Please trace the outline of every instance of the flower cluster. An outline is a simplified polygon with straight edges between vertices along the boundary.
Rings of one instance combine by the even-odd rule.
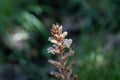
[[[75,74],[72,78],[71,76],[73,71],[72,72],[72,67],[74,64],[73,60],[69,65],[65,64],[67,63],[67,60],[69,57],[74,55],[74,51],[70,48],[70,46],[72,43],[72,39],[68,39],[64,38],[69,34],[65,31],[66,32],[62,32],[62,26],[57,25],[53,25],[51,31],[52,37],[49,37],[48,41],[49,40],[52,44],[53,42],[53,46],[48,48],[48,52],[52,53],[53,54],[57,55],[59,60],[57,61],[53,60],[49,60],[50,63],[56,67],[59,71],[60,72],[56,72],[52,71],[51,74],[52,75],[53,75],[61,80],[77,80],[78,76],[76,75]],[[64,51],[67,49],[69,49],[69,51],[67,52]]]

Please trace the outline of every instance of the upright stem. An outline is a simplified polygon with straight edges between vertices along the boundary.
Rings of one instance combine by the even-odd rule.
[[[65,51],[61,51],[61,54],[59,55],[61,66],[62,66],[60,70],[62,75],[64,76],[64,78],[60,80],[67,80],[66,77],[65,67],[64,62],[62,58],[63,56],[63,52]]]

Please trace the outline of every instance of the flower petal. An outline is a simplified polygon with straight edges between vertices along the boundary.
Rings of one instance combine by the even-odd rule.
[[[72,39],[64,39],[63,43],[64,47],[65,45],[68,49],[72,43]]]
[[[56,39],[52,37],[49,37],[48,41],[50,41],[52,43],[57,44],[58,43]]]
[[[61,53],[60,52],[59,49],[52,47],[50,47],[46,50],[48,50],[48,53],[57,54]]]
[[[63,38],[65,38],[66,37],[68,33],[66,31],[62,33],[61,36]]]

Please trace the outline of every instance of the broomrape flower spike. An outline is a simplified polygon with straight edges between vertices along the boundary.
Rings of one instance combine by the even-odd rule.
[[[68,39],[64,38],[68,35],[67,31],[63,32],[62,31],[62,26],[56,25],[53,24],[52,27],[51,31],[52,37],[49,37],[48,42],[49,40],[52,44],[53,42],[53,46],[48,48],[49,49],[47,49],[49,53],[51,53],[57,56],[58,57],[58,61],[54,60],[48,60],[49,64],[50,63],[58,69],[58,72],[56,72],[52,71],[51,74],[52,75],[53,75],[57,78],[61,80],[77,80],[78,78],[79,77],[75,74],[73,74],[72,67],[74,64],[73,60],[70,64],[67,65],[66,62],[67,64],[67,60],[69,57],[74,55],[74,52],[70,47],[72,43],[72,39]],[[67,49],[70,51],[67,52],[63,52]],[[71,76],[72,75],[74,76]]]

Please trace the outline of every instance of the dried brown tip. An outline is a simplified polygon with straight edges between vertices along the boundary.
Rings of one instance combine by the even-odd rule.
[[[47,61],[58,68],[62,68],[62,64],[58,61],[50,60]]]
[[[71,51],[67,53],[63,56],[62,55],[62,60],[65,61],[69,58],[67,57],[73,56],[74,55],[74,51],[71,50]]]
[[[53,75],[57,78],[62,79],[64,79],[64,75],[62,75],[62,74],[57,72],[51,71],[51,75]]]

